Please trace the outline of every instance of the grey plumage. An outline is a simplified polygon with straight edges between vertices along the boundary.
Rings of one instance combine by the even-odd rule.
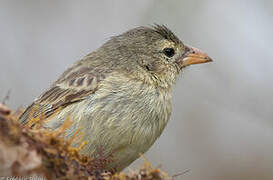
[[[139,154],[146,152],[156,139],[160,136],[170,117],[171,111],[171,91],[177,77],[183,66],[183,59],[192,57],[187,55],[194,54],[191,49],[183,44],[169,29],[164,26],[155,25],[154,27],[139,27],[112,38],[99,48],[86,56],[64,72],[58,80],[48,90],[35,100],[33,104],[29,106],[19,120],[24,125],[28,125],[29,117],[33,108],[38,107],[39,111],[45,112],[46,117],[50,117],[61,106],[61,110],[49,121],[44,124],[44,128],[55,130],[60,127],[68,116],[73,122],[72,126],[66,131],[66,137],[70,137],[77,129],[82,128],[87,145],[83,148],[82,153],[92,156],[96,154],[98,147],[102,147],[106,156],[112,154],[114,158],[114,162],[107,167],[110,168],[115,168],[119,171],[126,167],[132,162],[139,157]],[[165,48],[172,48],[176,54],[170,57],[164,53]]]

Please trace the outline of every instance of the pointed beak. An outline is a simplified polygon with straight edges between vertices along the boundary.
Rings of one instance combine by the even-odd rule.
[[[182,59],[179,60],[179,63],[181,68],[194,64],[200,64],[205,63],[212,62],[212,60],[207,54],[196,48],[187,46],[186,50],[188,51],[183,55]]]

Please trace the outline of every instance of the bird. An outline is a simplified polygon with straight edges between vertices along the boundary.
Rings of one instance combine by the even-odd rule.
[[[79,128],[83,135],[83,139],[87,144],[81,149],[80,153],[94,158],[99,152],[99,148],[103,149],[104,156],[113,156],[113,161],[107,165],[106,169],[114,169],[117,171],[121,171],[137,159],[150,148],[159,137],[166,126],[170,118],[172,109],[172,92],[177,78],[183,71],[183,69],[193,64],[199,64],[213,61],[206,53],[198,49],[185,44],[168,28],[164,25],[155,24],[150,26],[144,26],[136,27],[116,36],[111,37],[100,47],[76,62],[69,68],[43,93],[26,109],[19,119],[19,122],[24,126],[28,125],[35,114],[32,113],[33,109],[37,109],[45,115],[45,118],[50,120],[44,122],[42,128],[50,130],[56,130],[62,126],[66,118],[70,117],[72,123],[70,127],[65,130],[65,137],[70,138]]]

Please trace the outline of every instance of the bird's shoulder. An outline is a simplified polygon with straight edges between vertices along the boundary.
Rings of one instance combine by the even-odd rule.
[[[59,109],[64,108],[69,105],[83,100],[96,92],[98,88],[100,83],[109,75],[112,70],[113,69],[105,67],[102,63],[98,62],[100,60],[94,60],[92,63],[92,58],[88,57],[76,63],[71,67],[66,70],[59,78],[59,79],[52,84],[50,88],[39,96],[25,111],[22,115],[20,119],[21,123],[24,124],[32,117],[29,116],[35,116],[35,111],[39,111],[38,114],[43,115],[47,118],[53,114]]]

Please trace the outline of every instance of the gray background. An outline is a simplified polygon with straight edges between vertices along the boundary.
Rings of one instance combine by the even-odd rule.
[[[173,107],[173,113],[170,122],[161,137],[145,155],[154,166],[161,165],[171,176],[189,169],[192,170],[176,179],[195,180],[245,180],[273,180],[273,114],[272,110],[273,100],[272,92],[273,88],[273,74],[272,70],[273,60],[273,1],[269,0],[250,1],[238,0],[223,1],[219,0],[163,1],[156,0],[120,1],[87,1],[61,0],[57,1],[21,0],[0,1],[0,98],[4,97],[7,91],[11,88],[11,97],[7,104],[14,108],[27,105],[44,90],[68,67],[75,61],[97,48],[111,36],[116,35],[136,26],[158,23],[166,24],[186,43],[204,50],[214,59],[214,63],[189,67],[178,81],[174,90]],[[135,168],[143,163],[143,159],[134,163]]]

